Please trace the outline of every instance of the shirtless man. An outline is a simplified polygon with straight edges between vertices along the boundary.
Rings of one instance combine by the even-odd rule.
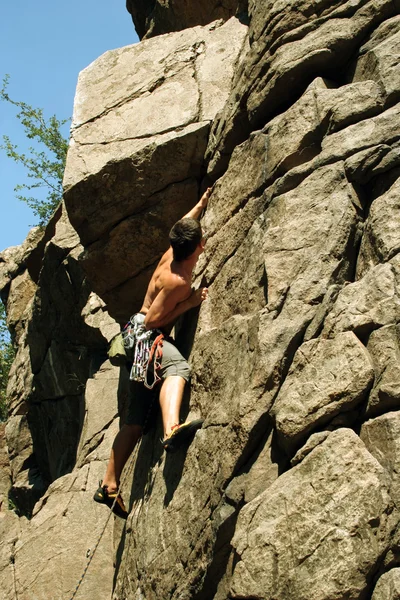
[[[148,330],[159,329],[166,333],[170,332],[177,318],[186,311],[201,304],[207,297],[208,289],[203,287],[194,292],[191,287],[192,271],[200,255],[204,250],[205,242],[198,219],[207,205],[211,191],[209,187],[194,208],[173,226],[169,235],[170,246],[159,262],[148,286],[145,298],[139,314]],[[113,444],[105,476],[94,496],[94,500],[113,508],[114,513],[123,518],[128,516],[121,496],[118,492],[120,477],[124,466],[143,432],[152,402],[152,391],[146,388],[143,383],[130,381],[130,403],[127,420],[118,433]],[[202,419],[179,425],[179,416],[185,384],[190,380],[190,366],[169,339],[164,341],[160,373],[163,381],[159,396],[164,432],[163,446],[167,451],[176,441],[181,441],[202,425]]]

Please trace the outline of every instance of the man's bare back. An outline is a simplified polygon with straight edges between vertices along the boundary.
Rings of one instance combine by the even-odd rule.
[[[162,325],[157,324],[157,327],[167,327],[169,324],[172,328],[173,323],[168,322],[164,323],[165,318],[167,318],[169,313],[168,308],[171,306],[173,310],[176,305],[172,307],[171,291],[173,299],[177,299],[175,290],[178,289],[183,301],[187,300],[190,296],[192,292],[191,287],[191,279],[184,271],[179,264],[174,262],[171,247],[162,257],[149,283],[143,305],[140,311],[147,316],[150,310],[150,315],[145,321],[149,328],[154,328],[148,323],[157,318],[157,322],[162,321]]]

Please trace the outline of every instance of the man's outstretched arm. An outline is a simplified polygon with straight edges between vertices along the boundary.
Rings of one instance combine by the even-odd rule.
[[[182,218],[191,218],[199,220],[202,212],[206,207],[208,203],[209,198],[211,194],[212,189],[210,186],[204,193],[197,204]]]
[[[212,188],[208,187],[206,191],[202,196],[198,203],[182,218],[193,218],[199,220],[202,212],[206,207],[208,203],[209,198],[211,194]],[[164,254],[160,262],[161,262],[172,257],[172,248],[170,247]]]

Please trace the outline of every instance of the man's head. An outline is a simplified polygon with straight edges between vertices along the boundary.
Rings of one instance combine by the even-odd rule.
[[[193,254],[198,247],[202,247],[202,231],[201,226],[198,220],[191,218],[184,218],[175,223],[175,224],[172,228],[169,235],[170,244],[173,250],[174,261],[175,260],[179,262],[184,260]]]

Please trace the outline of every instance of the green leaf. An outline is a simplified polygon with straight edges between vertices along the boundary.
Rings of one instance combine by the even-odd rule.
[[[33,107],[22,101],[16,101],[9,96],[7,89],[9,82],[9,75],[5,75],[0,93],[0,99],[13,105],[17,110],[16,118],[20,121],[27,139],[33,140],[36,146],[29,147],[27,153],[22,153],[18,150],[18,146],[12,142],[8,136],[3,135],[3,141],[0,145],[0,149],[6,153],[7,157],[24,166],[26,170],[28,178],[34,180],[34,184],[17,184],[14,189],[17,193],[23,189],[28,190],[43,188],[47,190],[47,194],[45,200],[29,196],[16,194],[17,199],[25,202],[39,219],[38,225],[45,225],[59,204],[62,199],[62,182],[68,146],[68,142],[61,133],[61,127],[71,119],[60,120],[54,115],[48,119],[44,118],[43,109]]]

